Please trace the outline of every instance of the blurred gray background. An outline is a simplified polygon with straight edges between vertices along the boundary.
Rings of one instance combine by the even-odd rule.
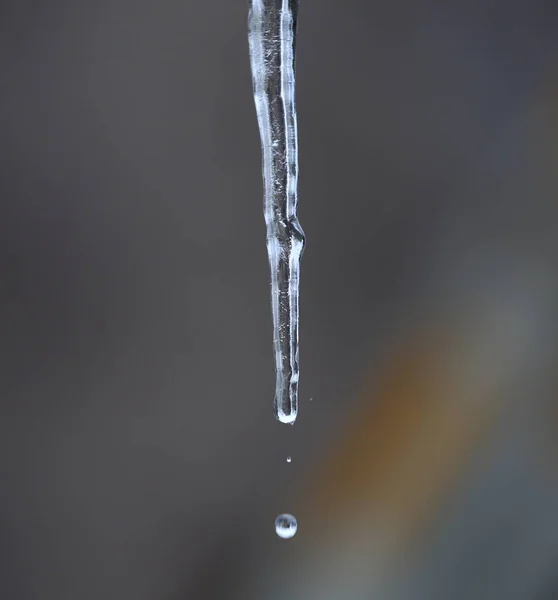
[[[0,597],[12,600],[158,600],[226,598],[236,574],[274,543],[273,518],[285,509],[357,405],[356,391],[386,332],[436,295],[474,248],[493,248],[512,262],[533,252],[550,271],[555,267],[556,213],[548,150],[540,132],[552,128],[541,108],[554,84],[558,14],[555,2],[501,0],[435,1],[301,0],[297,64],[300,147],[300,221],[307,235],[301,282],[301,401],[299,421],[293,429],[276,423],[271,412],[274,381],[268,269],[262,208],[260,147],[251,89],[246,32],[246,0],[191,1],[101,0],[37,2],[5,0],[0,7],[0,258],[1,264]]]

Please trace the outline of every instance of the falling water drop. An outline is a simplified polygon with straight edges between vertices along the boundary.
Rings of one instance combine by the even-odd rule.
[[[299,282],[300,262],[305,242],[304,234],[297,217],[298,144],[295,99],[295,52],[298,0],[251,0],[248,23],[250,54],[254,95],[263,156],[264,210],[267,232],[267,245],[271,274],[271,290],[276,376],[274,407],[276,418],[283,423],[293,424],[297,417],[299,370]]]
[[[292,457],[290,456],[289,455],[286,459],[287,463],[291,463],[292,461]]]
[[[298,526],[296,518],[290,514],[281,514],[276,518],[275,523],[275,529],[278,536],[284,539],[288,539],[292,538],[296,534]]]

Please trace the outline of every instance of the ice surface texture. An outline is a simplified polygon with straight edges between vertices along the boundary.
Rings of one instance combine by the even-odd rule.
[[[298,0],[251,0],[248,23],[250,55],[256,109],[261,139],[263,160],[264,210],[267,229],[267,244],[271,273],[272,308],[276,370],[276,385],[274,408],[277,419],[285,423],[295,423],[298,407],[299,358],[299,289],[300,261],[305,241],[304,234],[297,218],[298,145],[295,100],[295,52]]]

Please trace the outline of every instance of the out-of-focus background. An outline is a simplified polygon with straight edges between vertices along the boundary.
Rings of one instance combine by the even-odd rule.
[[[249,72],[245,1],[5,0],[0,10],[0,335],[0,597],[12,600],[315,600],[551,600],[558,597],[558,360],[557,324],[558,222],[556,162],[558,151],[558,5],[546,0],[394,0],[301,0],[297,64],[300,147],[300,218],[308,239],[302,270],[300,414],[294,428],[276,423],[271,412],[274,381],[259,142]],[[300,519],[298,536],[287,542],[276,537],[272,523],[279,512],[292,512]]]

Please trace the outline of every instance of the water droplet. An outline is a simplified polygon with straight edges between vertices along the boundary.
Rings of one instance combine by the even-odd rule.
[[[291,463],[292,459],[291,455],[290,457],[289,455],[286,459],[287,463]]]
[[[284,539],[288,539],[292,538],[296,534],[298,525],[295,517],[289,514],[281,514],[276,518],[275,523],[275,529],[278,536]]]
[[[313,397],[310,397],[309,400],[309,402],[312,402],[313,401]]]

